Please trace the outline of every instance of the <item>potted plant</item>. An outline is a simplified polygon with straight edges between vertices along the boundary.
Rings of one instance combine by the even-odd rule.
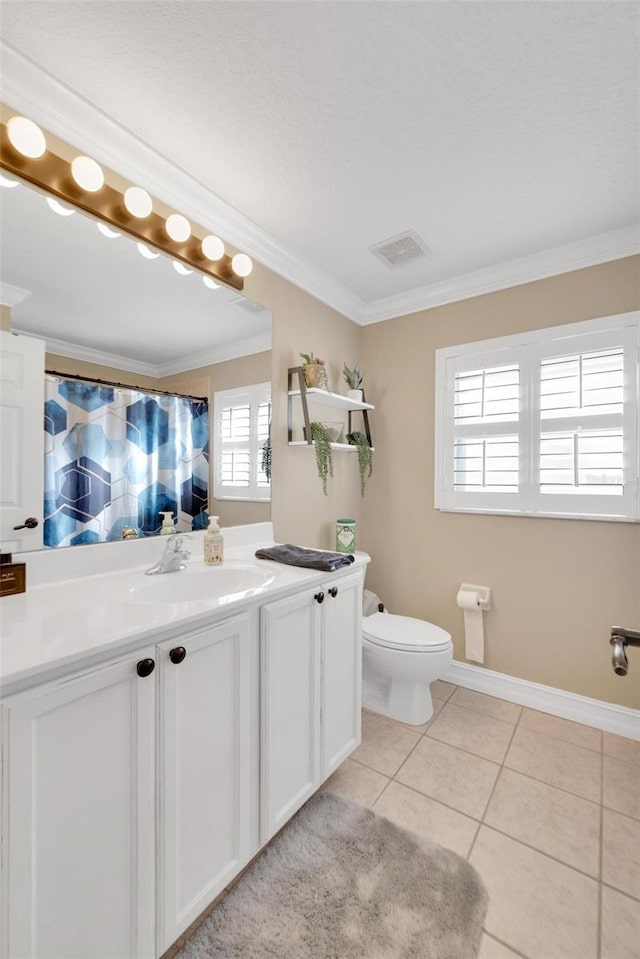
[[[310,423],[311,431],[311,435],[314,445],[317,469],[320,478],[322,482],[323,492],[327,496],[327,482],[328,476],[333,477],[333,471],[332,452],[330,439],[326,429],[321,422],[314,421]]]
[[[356,431],[347,434],[348,442],[356,446],[357,450],[361,489],[361,495],[364,496],[365,490],[365,482],[366,478],[370,478],[372,474],[372,465],[373,461],[372,450],[368,442],[366,435],[361,432]]]
[[[363,392],[361,388],[363,380],[363,375],[360,369],[359,363],[356,362],[351,370],[345,362],[343,370],[343,377],[349,388],[346,395],[352,400],[359,402],[363,402]]]
[[[328,379],[325,361],[314,356],[313,352],[308,354],[302,353],[299,354],[303,361],[303,370],[306,386],[309,388],[316,388],[328,390]]]

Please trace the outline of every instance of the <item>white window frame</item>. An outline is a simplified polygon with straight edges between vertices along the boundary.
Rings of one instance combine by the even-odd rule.
[[[266,487],[258,486],[257,481],[258,464],[262,455],[263,441],[259,440],[257,432],[258,416],[258,405],[267,402],[271,403],[271,383],[267,382],[228,390],[214,392],[214,424],[213,463],[214,499],[219,500],[253,502],[271,502],[271,483]],[[250,471],[251,481],[249,486],[238,486],[222,485],[221,477],[222,453],[224,445],[222,438],[222,412],[224,408],[236,405],[250,405],[250,436],[248,444],[250,456]]]
[[[435,507],[441,511],[487,513],[611,521],[640,522],[640,516],[640,311],[627,313],[440,349],[436,353],[435,492]],[[604,349],[615,344],[624,347],[623,413],[622,424],[624,436],[623,495],[587,495],[580,493],[540,493],[537,482],[540,458],[540,433],[560,431],[563,427],[580,430],[605,429],[613,423],[614,414],[596,414],[591,418],[540,419],[540,363],[546,357],[574,354]],[[519,491],[514,493],[455,491],[453,485],[454,439],[461,435],[519,435]],[[454,425],[454,391],[456,374],[464,371],[515,363],[520,365],[520,412],[518,422]]]

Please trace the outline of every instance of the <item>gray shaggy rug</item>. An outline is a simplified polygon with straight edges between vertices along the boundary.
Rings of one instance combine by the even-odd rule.
[[[456,854],[398,827],[372,811],[325,792],[312,798],[284,829],[186,943],[175,959],[475,959],[478,953],[488,898],[484,885],[473,867]]]

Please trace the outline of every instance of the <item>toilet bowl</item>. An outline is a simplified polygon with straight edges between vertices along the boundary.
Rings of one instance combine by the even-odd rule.
[[[423,620],[388,613],[378,612],[363,618],[363,705],[367,708],[399,721],[417,726],[428,721],[433,714],[430,684],[443,675],[453,658],[453,648],[450,634],[443,629]]]

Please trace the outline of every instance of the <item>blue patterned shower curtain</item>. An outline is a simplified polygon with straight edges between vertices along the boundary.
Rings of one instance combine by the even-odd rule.
[[[142,537],[160,532],[160,511],[172,510],[178,531],[206,528],[208,520],[209,426],[207,402],[47,376],[45,380],[45,449],[44,546],[53,547],[118,540],[124,527],[134,527]]]

